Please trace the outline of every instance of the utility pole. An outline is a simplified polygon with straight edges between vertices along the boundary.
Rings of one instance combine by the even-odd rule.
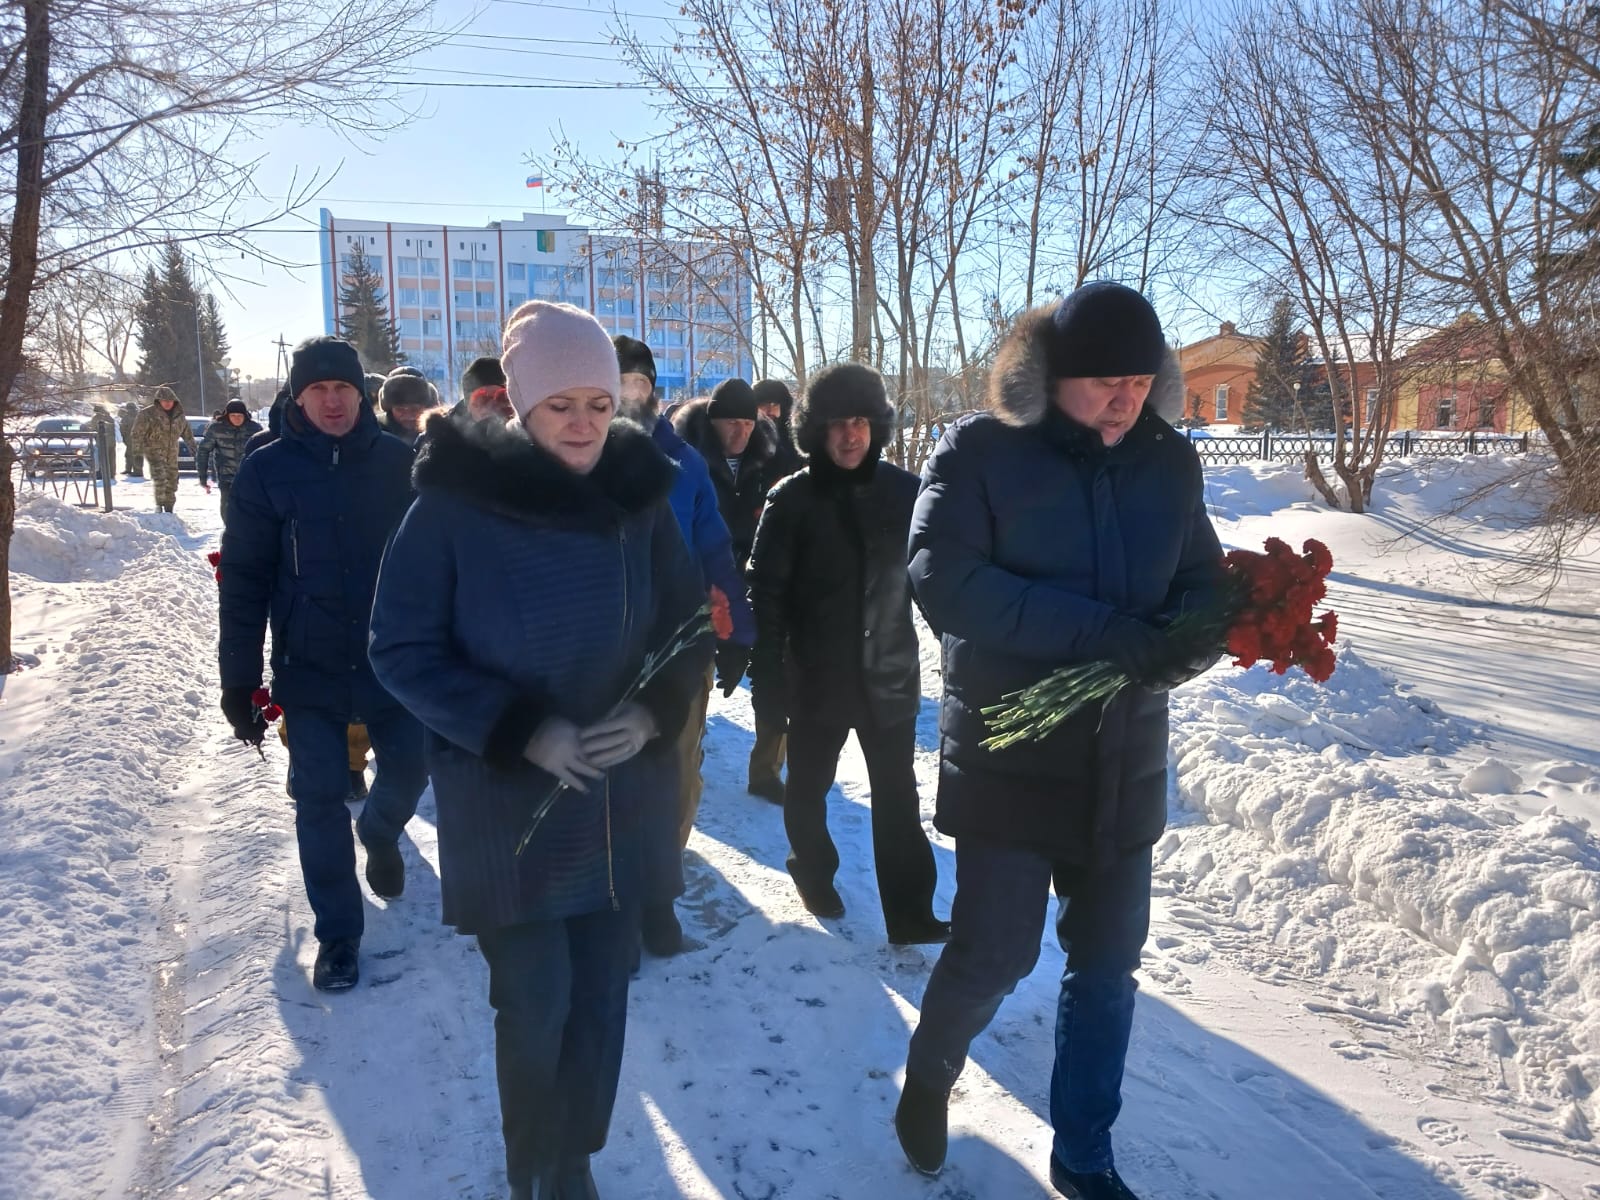
[[[273,394],[275,399],[282,385],[282,380],[287,377],[289,363],[288,344],[280,333],[279,338],[273,343],[277,348],[277,355],[275,363],[274,389]]]

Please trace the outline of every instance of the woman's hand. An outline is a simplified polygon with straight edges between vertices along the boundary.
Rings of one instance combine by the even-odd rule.
[[[613,767],[625,762],[637,755],[658,732],[654,718],[648,710],[636,702],[628,702],[613,715],[582,730],[580,736],[582,753],[588,762],[601,769]]]
[[[576,725],[562,717],[551,716],[542,722],[529,740],[523,751],[523,758],[550,773],[566,785],[581,793],[588,792],[586,781],[603,777],[605,764],[593,762],[583,747],[583,734]]]

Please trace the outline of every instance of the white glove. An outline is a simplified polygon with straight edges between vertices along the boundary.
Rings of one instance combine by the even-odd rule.
[[[566,785],[581,793],[587,793],[586,781],[603,777],[604,769],[590,761],[582,746],[580,731],[576,725],[562,717],[554,716],[545,719],[533,733],[522,753],[526,760],[550,773]]]
[[[600,768],[614,767],[635,757],[658,732],[654,718],[648,710],[636,702],[629,702],[611,716],[582,730],[580,735],[583,755],[591,763]]]

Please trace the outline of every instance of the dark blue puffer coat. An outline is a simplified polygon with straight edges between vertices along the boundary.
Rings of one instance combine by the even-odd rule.
[[[367,655],[368,621],[384,548],[411,501],[412,450],[397,439],[381,432],[369,407],[362,404],[355,428],[339,440],[320,433],[294,404],[285,408],[280,439],[246,455],[234,479],[221,550],[219,658],[223,688],[253,686],[263,682],[263,638],[270,618],[272,634],[272,692],[285,708],[312,708],[353,723],[396,704],[374,677]]]
[[[1065,861],[1094,862],[1157,840],[1165,824],[1167,695],[1135,686],[1065,722],[1048,738],[995,753],[979,745],[990,734],[981,711],[1065,665],[1101,660],[1108,622],[1118,613],[1153,621],[1210,600],[1220,582],[1221,547],[1205,509],[1200,463],[1191,446],[1157,412],[1183,393],[1177,363],[1169,359],[1138,422],[1114,448],[1063,416],[1050,400],[1045,344],[1050,308],[1026,314],[1001,350],[990,386],[989,411],[958,421],[944,434],[925,468],[910,537],[910,576],[919,605],[942,640],[945,684],[941,715],[942,752],[936,826],[951,836],[978,836],[1033,849]]]
[[[394,538],[373,608],[371,656],[379,677],[423,724],[437,807],[444,920],[466,933],[641,903],[646,853],[659,850],[677,863],[675,739],[712,655],[709,635],[665,669],[640,699],[654,714],[659,733],[643,754],[613,769],[586,794],[564,793],[520,859],[514,851],[534,806],[556,785],[553,777],[523,760],[522,749],[541,720],[554,713],[583,726],[604,717],[638,674],[645,657],[705,603],[706,593],[666,499],[676,471],[643,430],[623,420],[614,423],[601,459],[589,476],[576,475],[516,431],[485,422],[467,426],[435,417],[415,473],[419,496]]]

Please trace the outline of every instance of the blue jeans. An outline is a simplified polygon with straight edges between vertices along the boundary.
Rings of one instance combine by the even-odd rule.
[[[1054,1157],[1072,1172],[1095,1172],[1114,1165],[1110,1133],[1121,1107],[1120,1091],[1134,1008],[1135,971],[1148,932],[1152,855],[1146,846],[1096,868],[1062,863],[1033,852],[966,837],[956,847],[957,891],[952,906],[952,935],[930,978],[908,1054],[907,1075],[928,1086],[948,1090],[964,1068],[971,1041],[990,1023],[1003,1000],[1032,969],[1038,958],[1051,882],[1061,901],[1057,923],[1058,938],[1067,956],[1058,1004],[1050,1101]]]
[[[297,842],[304,883],[315,918],[314,933],[319,941],[360,938],[364,928],[363,902],[355,871],[354,845],[346,800],[350,790],[347,736],[348,716],[295,707],[285,714],[290,762],[290,788],[295,801]],[[397,706],[366,717],[365,722],[374,752],[376,775],[355,830],[365,846],[397,843],[427,783],[421,725],[405,710]]]
[[[490,973],[490,1002],[495,1012],[495,1055],[508,1181],[513,1188],[528,1187],[539,1174],[597,1153],[605,1144],[617,1090],[624,1047],[630,967],[638,943],[639,909],[632,907],[557,920],[533,922],[479,932],[477,939]]]

